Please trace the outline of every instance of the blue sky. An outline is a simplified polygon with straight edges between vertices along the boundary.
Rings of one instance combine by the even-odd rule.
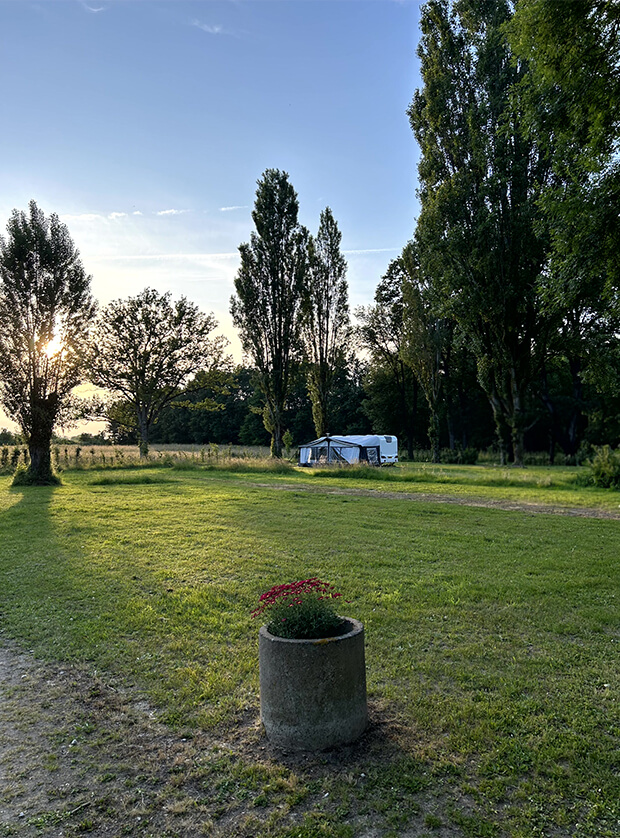
[[[138,293],[147,286],[185,296],[216,315],[236,357],[241,358],[227,308],[238,263],[237,245],[249,238],[256,181],[268,166],[285,170],[299,195],[301,221],[316,232],[321,209],[330,205],[343,234],[352,307],[371,302],[376,283],[412,233],[417,207],[415,195],[417,150],[405,111],[419,82],[417,58],[419,3],[415,0],[51,0],[0,0],[0,76],[4,79],[0,141],[0,228],[3,232],[12,208],[24,209],[32,197],[46,213],[57,212],[67,224],[93,282],[93,292],[101,303]]]

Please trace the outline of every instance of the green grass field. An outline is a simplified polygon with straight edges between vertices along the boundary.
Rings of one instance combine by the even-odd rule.
[[[443,493],[460,498],[618,511],[619,494],[577,487],[574,469],[507,470],[484,467],[410,467],[367,474],[227,469],[171,468],[66,471],[60,488],[11,489],[9,476],[0,478],[0,605],[2,633],[44,659],[74,662],[117,679],[157,707],[165,723],[181,731],[208,730],[221,746],[243,725],[255,739],[258,710],[257,631],[250,614],[261,592],[277,583],[314,575],[332,582],[350,603],[346,611],[364,622],[372,727],[362,743],[332,758],[318,755],[294,764],[266,747],[223,757],[221,747],[205,755],[200,771],[230,782],[226,805],[214,797],[212,818],[226,817],[242,799],[253,801],[251,819],[229,833],[292,838],[421,835],[488,836],[618,836],[620,832],[620,521],[409,500],[385,493]]]

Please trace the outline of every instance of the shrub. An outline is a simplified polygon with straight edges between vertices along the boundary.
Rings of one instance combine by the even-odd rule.
[[[267,614],[267,628],[270,633],[280,637],[292,639],[314,639],[339,635],[346,624],[336,612],[332,601],[343,596],[334,590],[333,586],[315,577],[291,583],[275,586],[260,596],[259,605],[252,613],[253,618]]]
[[[600,448],[596,449],[595,457],[586,464],[590,467],[589,483],[598,487],[616,489],[620,488],[620,451],[614,451],[608,444]]]
[[[458,446],[453,449],[442,449],[440,457],[442,463],[449,464],[463,464],[472,465],[477,463],[478,457],[478,453],[477,449],[468,447],[464,449]]]
[[[54,486],[61,485],[61,481],[59,477],[50,471],[49,475],[44,479],[39,475],[33,475],[26,465],[20,464],[17,468],[14,475],[12,483],[13,486],[35,486],[47,485]]]

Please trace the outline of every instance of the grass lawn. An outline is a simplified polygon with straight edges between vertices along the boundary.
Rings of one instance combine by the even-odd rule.
[[[159,468],[65,472],[61,488],[10,489],[10,477],[0,478],[0,612],[2,633],[46,660],[76,662],[149,698],[163,722],[191,737],[193,731],[209,731],[215,745],[187,772],[206,789],[201,805],[213,824],[231,823],[222,834],[293,838],[378,836],[618,836],[620,832],[620,522],[341,493],[337,489],[452,493],[460,496],[618,510],[619,495],[577,487],[573,470],[528,469],[520,472],[479,467],[419,467],[377,473],[375,479],[296,471],[286,474]],[[274,584],[313,575],[329,580],[350,600],[347,613],[364,621],[372,728],[359,745],[331,754],[294,759],[269,749],[258,728],[257,626],[249,615],[261,592]],[[228,747],[242,729],[246,748]]]

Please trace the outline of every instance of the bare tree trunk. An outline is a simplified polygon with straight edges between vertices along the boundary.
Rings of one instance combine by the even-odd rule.
[[[143,408],[138,411],[139,439],[139,453],[140,459],[147,459],[149,451],[149,428],[145,410]]]
[[[439,420],[435,405],[429,405],[430,409],[430,419],[428,432],[431,445],[432,461],[434,463],[440,463],[441,459],[440,454],[440,435]]]
[[[513,448],[514,465],[518,467],[523,467],[524,461],[524,417],[522,393],[517,384],[518,378],[516,370],[512,367],[510,378],[511,387],[512,415],[509,417],[511,426],[511,436]]]
[[[282,438],[282,428],[281,423],[278,422],[274,427],[272,431],[271,446],[270,448],[272,457],[280,459],[282,458],[283,445]]]
[[[52,470],[50,443],[51,443],[51,436],[47,443],[43,442],[40,438],[36,441],[30,441],[28,445],[29,458],[30,460],[28,471],[30,482],[35,484],[46,485],[57,482]]]
[[[29,454],[29,464],[27,474],[27,482],[36,485],[47,485],[59,483],[58,479],[53,473],[51,459],[51,441],[53,428],[57,412],[58,400],[54,393],[45,399],[34,401],[32,408],[33,420],[32,424],[33,428],[28,433],[24,428]]]

